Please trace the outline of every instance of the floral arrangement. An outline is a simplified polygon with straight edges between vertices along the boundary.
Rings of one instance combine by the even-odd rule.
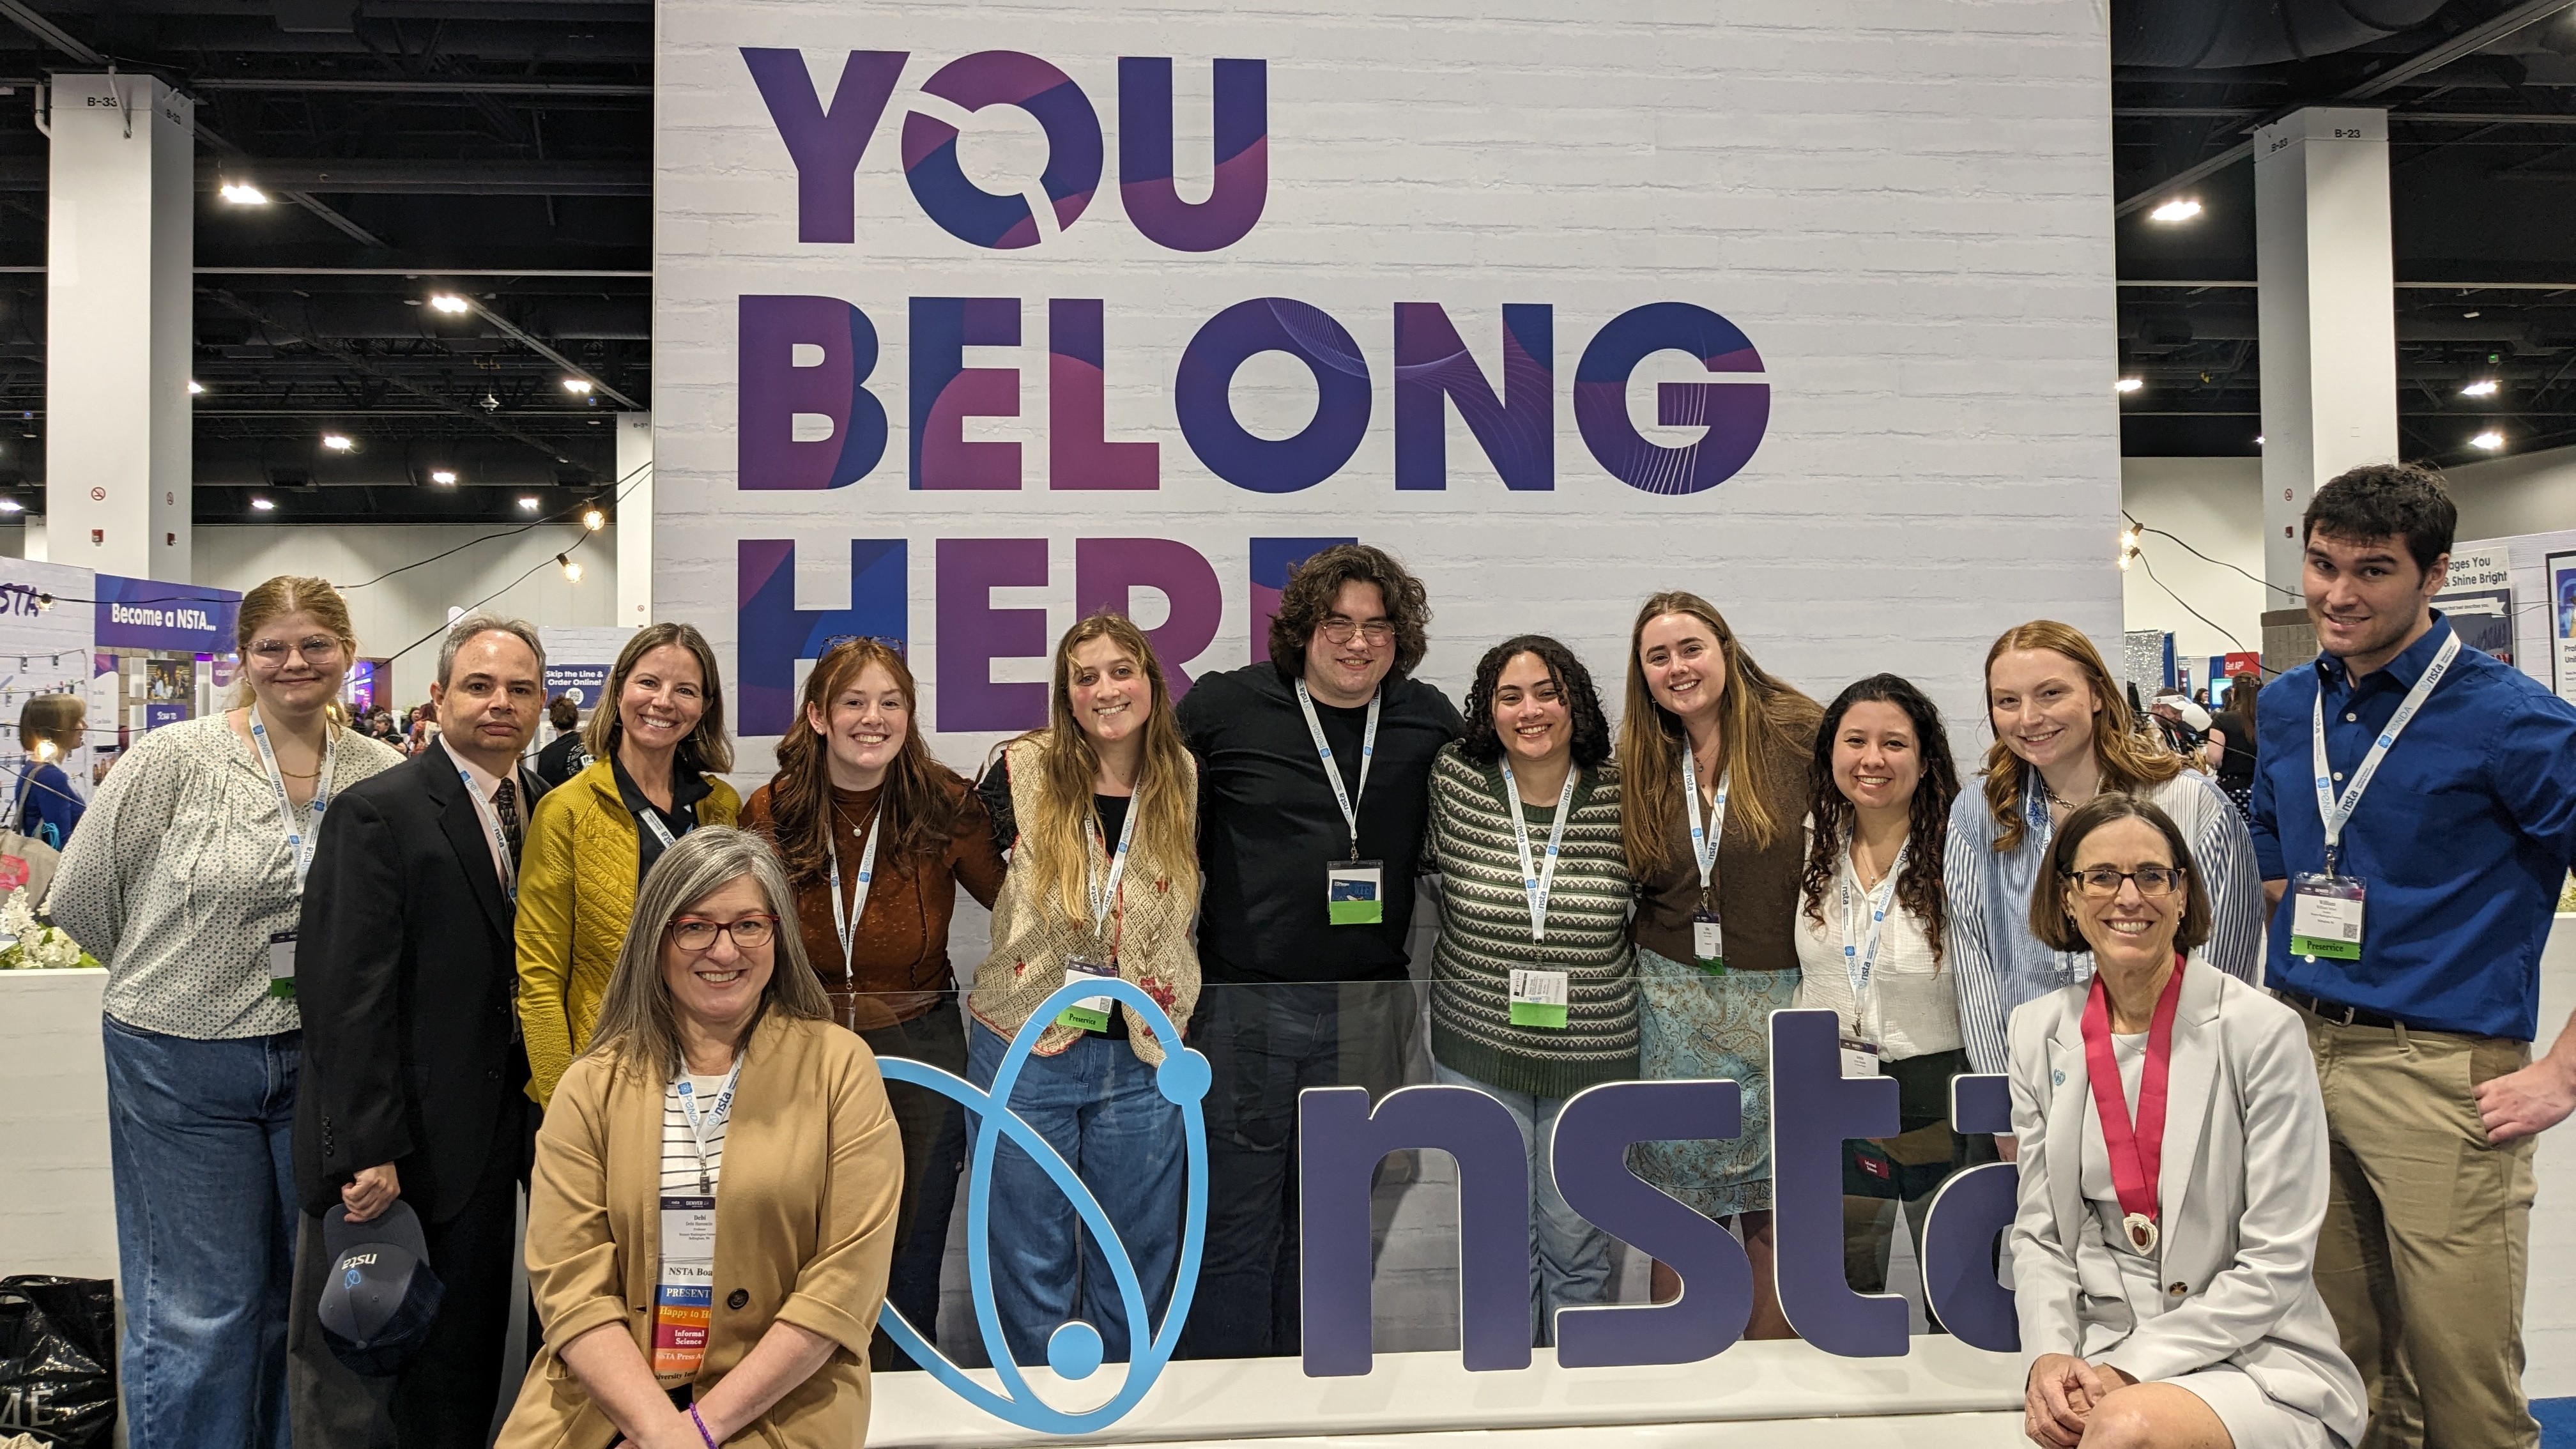
[[[0,970],[98,968],[102,963],[82,949],[69,934],[54,926],[39,923],[22,887],[11,891],[5,903],[0,905],[0,931],[16,939],[0,951]]]

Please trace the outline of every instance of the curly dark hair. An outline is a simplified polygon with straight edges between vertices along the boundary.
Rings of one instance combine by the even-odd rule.
[[[2401,536],[2420,571],[2429,572],[2434,562],[2451,550],[2457,521],[2457,509],[2440,474],[2431,468],[2405,463],[2368,464],[2345,471],[2318,489],[2303,516],[2301,540],[2320,530],[2351,542]]]
[[[1269,629],[1269,657],[1288,677],[1303,675],[1309,641],[1325,621],[1343,584],[1357,582],[1377,586],[1395,632],[1395,659],[1389,678],[1407,677],[1427,653],[1427,628],[1431,614],[1424,585],[1385,551],[1366,544],[1350,543],[1327,546],[1298,564],[1291,574]]]
[[[1855,808],[1834,782],[1834,750],[1845,717],[1854,706],[1868,702],[1887,703],[1907,714],[1915,735],[1921,773],[1910,803],[1907,862],[1897,887],[1897,902],[1923,925],[1937,966],[1943,954],[1945,883],[1943,867],[1947,820],[1961,785],[1942,718],[1933,702],[1904,677],[1882,673],[1854,682],[1828,705],[1814,743],[1809,811],[1814,825],[1802,885],[1804,914],[1819,930],[1824,926],[1823,899],[1839,871],[1839,859],[1855,823]]]
[[[1493,724],[1493,702],[1501,673],[1513,659],[1525,653],[1535,655],[1545,667],[1571,712],[1573,761],[1581,768],[1593,769],[1612,757],[1612,736],[1591,673],[1565,644],[1549,636],[1531,634],[1514,637],[1490,649],[1480,661],[1464,705],[1466,731],[1459,744],[1463,756],[1481,765],[1492,765],[1502,758],[1504,747]]]

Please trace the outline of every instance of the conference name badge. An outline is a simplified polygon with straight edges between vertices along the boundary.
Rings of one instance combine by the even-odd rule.
[[[2293,882],[2292,952],[2299,955],[2349,961],[2359,959],[2363,935],[2365,885],[2360,879],[2321,874],[2301,874]]]
[[[715,1229],[715,1199],[711,1196],[664,1196],[660,1197],[661,1267],[656,1289],[652,1366],[657,1377],[694,1377],[703,1363],[712,1318]]]
[[[1327,872],[1329,922],[1333,925],[1378,924],[1383,923],[1382,862],[1377,860],[1350,860],[1329,864]]]
[[[1724,974],[1722,924],[1714,912],[1702,911],[1694,914],[1691,921],[1693,958],[1698,968],[1712,975]]]
[[[1569,972],[1513,968],[1509,973],[1509,1020],[1513,1026],[1562,1029],[1568,1026]]]
[[[268,948],[268,996],[291,1000],[296,997],[296,953],[297,933],[292,930],[271,933]]]
[[[1055,1025],[1093,1032],[1103,1032],[1109,1029],[1114,1003],[1110,997],[1104,995],[1079,999],[1059,1013]],[[1067,978],[1079,976],[1101,979],[1116,979],[1119,970],[1114,964],[1080,957],[1071,957],[1064,962]]]
[[[1880,1045],[1864,1040],[1853,1034],[1840,1035],[1839,1044],[1842,1074],[1846,1078],[1880,1076],[1882,1056]]]

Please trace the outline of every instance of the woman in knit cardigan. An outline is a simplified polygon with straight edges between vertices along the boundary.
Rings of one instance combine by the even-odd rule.
[[[1166,683],[1146,637],[1123,615],[1101,611],[1075,624],[1055,649],[1050,725],[1010,743],[979,789],[1011,862],[993,906],[992,947],[970,993],[969,1077],[989,1091],[1006,1050],[1040,1003],[1074,974],[1114,975],[1140,987],[1178,1023],[1189,1020],[1201,979],[1189,929],[1198,898],[1195,765],[1180,735]],[[1164,1303],[1176,1268],[1186,1146],[1178,1110],[1158,1088],[1162,1046],[1133,1010],[1086,997],[1047,1023],[1007,1102],[1059,1152],[1101,1203],[1128,1252],[1148,1306]],[[1048,1337],[1077,1314],[1099,1331],[1106,1361],[1127,1360],[1130,1337],[1150,1338],[1151,1324],[1130,1324],[1106,1258],[1079,1228],[1074,1206],[1022,1149],[1006,1140],[996,1148],[992,1193],[995,1303],[1015,1362],[1045,1364]]]
[[[1434,955],[1430,1007],[1435,1075],[1441,1083],[1474,1087],[1501,1101],[1519,1124],[1530,1158],[1533,1342],[1551,1345],[1556,1309],[1603,1300],[1611,1267],[1610,1238],[1566,1205],[1549,1170],[1553,1125],[1566,1100],[1586,1087],[1638,1075],[1638,993],[1626,929],[1631,883],[1622,845],[1619,783],[1606,719],[1590,674],[1566,647],[1550,637],[1531,635],[1508,640],[1483,656],[1464,710],[1468,734],[1441,751],[1432,773],[1429,848],[1443,879],[1442,932]]]

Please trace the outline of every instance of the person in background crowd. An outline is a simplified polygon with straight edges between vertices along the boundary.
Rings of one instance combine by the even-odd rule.
[[[1267,634],[1268,660],[1201,678],[1180,702],[1177,719],[1200,768],[1200,854],[1206,890],[1199,930],[1199,961],[1211,985],[1188,1029],[1192,1044],[1209,1057],[1216,1083],[1206,1100],[1210,1161],[1210,1221],[1197,1301],[1180,1345],[1188,1358],[1294,1355],[1301,1340],[1294,1170],[1297,1095],[1305,1086],[1362,1085],[1379,1094],[1403,1084],[1418,1004],[1409,976],[1408,938],[1428,816],[1427,784],[1436,752],[1464,729],[1454,705],[1410,674],[1427,652],[1428,594],[1391,555],[1366,544],[1322,548],[1293,571]]]
[[[549,791],[530,821],[516,925],[521,1014],[531,1069],[529,1095],[542,1106],[570,1060],[586,1049],[641,879],[676,840],[700,825],[733,825],[739,814],[739,795],[720,777],[733,763],[715,654],[697,629],[687,624],[660,623],[641,627],[622,649],[588,728],[587,748],[594,760],[565,785]]]
[[[437,727],[435,711],[432,705],[424,703],[412,711],[407,741],[401,746],[406,754],[419,754],[436,736]]]
[[[484,1449],[502,1380],[517,1240],[517,1188],[527,1147],[526,1055],[518,1037],[512,895],[527,809],[544,787],[519,762],[537,723],[543,680],[542,642],[533,624],[473,613],[452,625],[441,647],[432,699],[442,718],[438,745],[348,790],[324,824],[299,927],[299,998],[306,1030],[295,1134],[296,1172],[304,1213],[290,1305],[290,1406],[298,1449]],[[323,1216],[340,1205],[351,1222],[375,1221],[398,1199],[415,1212],[444,1296],[424,1344],[396,1376],[360,1375],[337,1359],[323,1335],[319,1306],[333,1266]]]
[[[2108,791],[2074,810],[2056,835],[2026,918],[2032,936],[2056,950],[2090,954],[2092,982],[2062,986],[2014,1011],[2008,1055],[2015,1134],[2022,1147],[2010,1258],[2026,1377],[2025,1434],[2051,1449],[2087,1443],[2206,1449],[2341,1449],[2362,1440],[2365,1396],[2312,1277],[2329,1193],[2326,1115],[2296,1015],[2192,952],[2206,939],[2210,915],[2183,831],[2161,808],[2135,796]]]
[[[1197,769],[1174,719],[1167,686],[1146,636],[1121,614],[1101,612],[1076,623],[1056,647],[1049,726],[1010,742],[980,787],[997,843],[1012,851],[1009,869],[993,905],[992,946],[971,992],[970,1081],[989,1090],[1011,1042],[1043,999],[1068,980],[1112,976],[1136,984],[1181,1023],[1199,998],[1200,968],[1188,931],[1200,895],[1196,850]],[[1047,1024],[1008,1101],[1083,1177],[1126,1245],[1149,1309],[1165,1303],[1177,1264],[1185,1164],[1179,1113],[1156,1081],[1164,1046],[1130,1008],[1087,997]],[[994,1159],[993,1213],[1001,1224],[994,1299],[1016,1362],[1045,1363],[1048,1337],[1075,1316],[1099,1330],[1107,1361],[1124,1361],[1151,1324],[1130,1323],[1106,1259],[1081,1230],[1072,1204],[1027,1154],[1006,1140]]]
[[[878,639],[851,639],[832,644],[815,663],[804,688],[800,725],[779,742],[777,775],[745,805],[744,826],[774,837],[787,866],[809,959],[816,961],[837,1020],[860,1034],[877,1056],[919,1059],[963,1078],[969,1054],[947,945],[958,887],[990,909],[1006,871],[987,810],[963,778],[933,758],[915,727],[918,689],[902,654]],[[926,1338],[936,1334],[942,1270],[965,1141],[964,1114],[952,1099],[902,1082],[887,1087],[904,1148],[904,1180],[888,1299]],[[878,1368],[911,1367],[882,1332],[872,1353]]]
[[[1727,1078],[1742,1084],[1743,1128],[1736,1138],[1642,1143],[1631,1149],[1630,1165],[1640,1176],[1714,1221],[1738,1220],[1754,1272],[1755,1298],[1748,1338],[1793,1336],[1779,1303],[1774,1272],[1768,1111],[1769,1015],[1793,1005],[1799,982],[1795,937],[1804,846],[1798,817],[1808,798],[1808,764],[1822,713],[1812,699],[1759,668],[1711,603],[1693,594],[1671,590],[1646,599],[1632,629],[1618,763],[1622,781],[1624,849],[1640,898],[1632,929],[1641,998],[1641,1073],[1651,1080]],[[1679,1278],[1657,1263],[1653,1297],[1664,1302],[1680,1290]]]
[[[1825,710],[1812,758],[1808,851],[1802,884],[1797,1007],[1836,1011],[1843,1041],[1845,1074],[1892,1076],[1899,1086],[1900,1133],[1889,1140],[1847,1143],[1844,1208],[1847,1277],[1856,1292],[1885,1292],[1896,1211],[1901,1201],[1919,1264],[1925,1215],[1932,1195],[1951,1174],[1990,1154],[1986,1138],[1965,1139],[1950,1128],[1950,1080],[1968,1071],[1954,982],[1942,969],[1945,899],[1943,873],[1948,814],[1960,784],[1938,708],[1908,680],[1882,673],[1849,685]]]
[[[22,707],[18,734],[26,756],[19,769],[9,828],[61,851],[88,807],[60,763],[83,745],[86,731],[86,703],[78,694],[56,693],[31,696]]]
[[[2317,1264],[2317,1282],[2370,1391],[2370,1445],[2535,1446],[2540,1435],[2524,1396],[2522,1334],[2535,1138],[2576,1107],[2576,1028],[2535,1062],[2541,953],[2576,846],[2576,710],[2512,667],[2462,644],[2430,600],[2444,587],[2457,512],[2437,474],[2409,465],[2375,465],[2349,471],[2317,490],[2304,517],[2303,591],[2322,651],[2313,663],[2284,671],[2262,694],[2253,838],[2272,912],[2266,980],[2302,1014],[2325,1096],[2333,1190]]]
[[[1626,929],[1632,887],[1621,843],[1618,777],[1608,725],[1590,674],[1569,649],[1550,637],[1531,635],[1508,640],[1483,656],[1466,701],[1467,735],[1440,753],[1431,780],[1430,854],[1442,878],[1442,927],[1432,966],[1431,1047],[1437,1081],[1476,1088],[1504,1104],[1519,1126],[1530,1164],[1531,1304],[1533,1343],[1551,1345],[1557,1309],[1603,1301],[1612,1268],[1611,1237],[1565,1203],[1550,1167],[1556,1119],[1566,1100],[1585,1088],[1638,1075],[1638,1011],[1635,975]]]
[[[2184,690],[2170,688],[2159,692],[2151,708],[2151,717],[2167,749],[2188,764],[2197,767],[2203,758],[2202,747],[2212,716]]]
[[[788,883],[775,853],[759,836],[711,825],[676,842],[644,881],[599,1013],[597,1041],[567,1068],[538,1137],[525,1253],[545,1339],[497,1441],[500,1449],[622,1443],[637,1449],[697,1449],[726,1444],[784,1449],[851,1449],[865,1442],[870,1400],[868,1345],[883,1299],[900,1195],[902,1152],[880,1074],[864,1043],[838,1026],[802,945]]]
[[[2256,703],[2260,687],[2255,675],[2238,675],[2228,688],[2224,711],[2214,717],[2206,737],[2206,757],[2221,789],[2250,821],[2253,782],[2259,756]]]
[[[593,758],[586,747],[580,725],[579,708],[568,695],[554,697],[547,707],[548,719],[557,736],[539,753],[534,770],[549,788],[558,788],[589,767]]]
[[[2089,639],[2071,626],[2042,619],[2006,630],[1989,650],[1984,678],[1993,735],[1978,791],[1964,791],[1953,804],[1945,860],[1947,958],[1957,980],[1963,1033],[1973,1068],[1985,1074],[2005,1071],[2006,1021],[2013,1009],[2058,987],[2084,984],[2092,967],[2083,951],[2048,947],[2025,926],[2055,830],[2070,811],[2101,792],[2128,793],[2152,801],[2184,830],[2199,868],[2196,883],[2211,922],[2206,954],[2217,970],[2254,982],[2261,929],[2260,897],[2247,825],[2210,780],[2137,733],[2113,678]],[[2007,1161],[2015,1150],[2009,1138],[1997,1139]]]
[[[327,580],[279,576],[250,589],[238,605],[236,638],[243,663],[244,699],[235,709],[145,733],[97,795],[62,859],[50,901],[54,920],[108,966],[103,1019],[124,1326],[121,1359],[130,1449],[286,1446],[287,1300],[297,1222],[290,1147],[301,1039],[294,992],[298,906],[320,823],[341,792],[400,761],[395,752],[332,723],[330,711],[358,645],[343,601]]]

